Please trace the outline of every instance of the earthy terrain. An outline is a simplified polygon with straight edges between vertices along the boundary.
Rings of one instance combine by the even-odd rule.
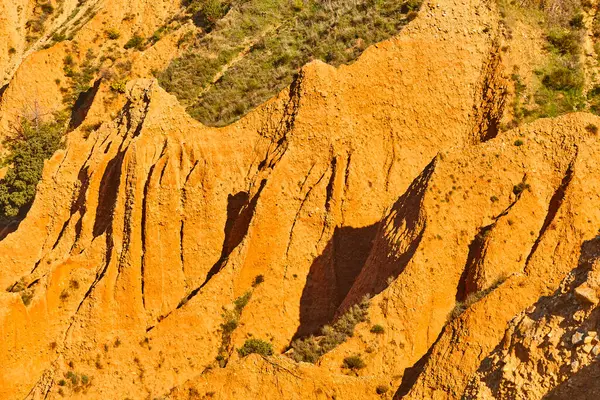
[[[4,161],[0,184],[0,267],[0,399],[402,399],[591,399],[600,396],[600,182],[599,101],[596,3],[510,3],[482,0],[444,0],[406,3],[392,13],[385,2],[364,2],[382,12],[362,20],[384,29],[372,37],[392,37],[367,46],[358,29],[346,46],[320,49],[332,65],[310,56],[310,42],[298,46],[293,16],[335,15],[335,23],[324,28],[341,35],[343,18],[363,8],[347,8],[345,2],[290,2],[278,17],[276,1],[255,14],[265,17],[239,36],[235,28],[244,10],[229,2],[216,19],[198,19],[197,2],[118,0],[37,2],[33,0],[0,0],[0,122]],[[24,131],[55,132],[64,132],[34,181],[35,199],[15,211],[12,195],[23,183],[11,183],[19,162],[14,143]],[[255,47],[271,35],[297,50],[281,59],[273,40]],[[230,34],[238,40],[223,59],[212,53]],[[254,77],[256,81],[248,91],[229,83]],[[205,62],[211,65],[201,74],[193,71]]]

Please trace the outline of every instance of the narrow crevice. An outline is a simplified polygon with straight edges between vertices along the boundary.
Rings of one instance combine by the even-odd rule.
[[[541,241],[543,236],[554,220],[561,206],[568,188],[572,180],[574,173],[574,166],[578,154],[578,150],[576,150],[575,154],[569,165],[565,174],[560,184],[554,193],[549,203],[547,214],[529,254],[526,259],[525,266],[525,273],[528,274],[528,268],[530,260],[535,253]]]
[[[219,259],[210,269],[203,283],[184,298],[176,308],[179,309],[199,293],[202,288],[217,274],[224,268],[227,263],[229,256],[239,245],[247,235],[254,213],[258,200],[267,182],[266,180],[262,180],[259,188],[256,194],[248,201],[248,192],[240,192],[233,196],[229,195],[228,216],[225,226],[225,237],[223,243],[221,255]]]
[[[289,254],[289,252],[292,242],[294,229],[300,214],[306,202],[309,198],[314,188],[319,185],[319,184],[325,176],[326,170],[320,177],[315,184],[310,187],[300,204],[300,205],[294,217],[291,227],[288,240],[288,244],[286,248],[286,258]],[[308,179],[308,175],[305,180]],[[310,170],[309,173],[310,176]]]
[[[81,93],[76,100],[72,108],[69,126],[69,130],[73,130],[78,128],[83,122],[86,118],[89,111],[92,105],[96,95],[100,87],[102,79],[100,78],[94,82],[94,84],[91,88],[86,91]]]
[[[148,207],[148,196],[150,184],[152,177],[156,164],[155,164],[150,167],[144,187],[142,203],[141,230],[142,255],[141,260],[141,292],[142,302],[144,309],[146,309],[145,288],[145,269],[147,246],[147,237],[146,233],[147,225],[147,216],[150,211]]]
[[[502,53],[500,50],[500,44],[498,40],[494,40],[486,63],[483,70],[474,100],[472,123],[472,139],[474,143],[478,143],[485,142],[496,137],[498,135],[500,124],[503,114],[507,91],[507,85],[503,70]]]

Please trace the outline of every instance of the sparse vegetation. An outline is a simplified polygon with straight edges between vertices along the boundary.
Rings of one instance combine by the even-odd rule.
[[[489,294],[503,283],[508,279],[508,275],[502,275],[489,287],[485,289],[470,294],[461,302],[457,302],[454,308],[451,312],[448,317],[448,322],[449,322],[457,318],[471,306]]]
[[[355,2],[326,2],[318,0],[265,2],[258,0],[241,1],[237,0],[196,0],[189,3],[187,9],[194,22],[204,29],[205,34],[193,40],[184,54],[172,62],[168,68],[158,75],[160,84],[186,105],[191,115],[207,125],[220,126],[231,123],[290,84],[301,66],[314,59],[319,59],[336,66],[354,61],[367,46],[396,34],[416,13],[420,6],[420,1],[412,0],[403,2],[359,0]]]
[[[113,28],[106,30],[105,33],[106,37],[111,40],[115,40],[119,38],[120,38],[120,33],[117,29]]]
[[[253,338],[246,340],[243,346],[237,350],[240,357],[245,357],[251,354],[258,354],[264,356],[269,356],[273,355],[273,349],[272,344],[260,339]]]
[[[63,61],[63,69],[65,74],[69,79],[69,87],[60,89],[63,93],[63,103],[69,107],[73,106],[81,94],[88,91],[91,87],[91,82],[95,75],[98,71],[98,67],[95,62],[95,54],[89,49],[82,63],[78,68],[72,55],[67,55]]]
[[[127,80],[124,79],[111,82],[110,87],[110,88],[113,92],[120,93],[122,94],[126,92],[126,88]]]
[[[143,50],[144,46],[143,47],[145,41],[144,38],[137,34],[136,34],[126,42],[124,46],[125,49],[131,49],[133,48],[139,50]]]
[[[361,355],[355,355],[344,358],[342,367],[345,368],[356,371],[360,369],[362,369],[366,367],[366,363],[364,361],[360,356]]]
[[[15,126],[12,133],[5,139],[4,144],[7,153],[1,164],[8,167],[6,174],[0,181],[0,221],[10,222],[22,218],[33,201],[38,183],[41,178],[44,162],[48,159],[60,148],[64,131],[64,122],[60,118],[52,121],[43,121],[40,116],[36,116],[32,119],[21,118]]]
[[[222,339],[218,354],[216,359],[221,367],[225,367],[227,363],[229,349],[231,345],[231,336],[237,327],[238,325],[239,319],[244,308],[248,303],[253,292],[249,291],[234,300],[234,306],[233,310],[226,310],[223,314],[223,319],[224,321],[221,325],[221,333]]]
[[[301,361],[314,363],[324,354],[330,351],[345,341],[349,337],[353,336],[356,324],[367,321],[369,300],[367,295],[360,303],[353,306],[344,314],[331,326],[327,325],[322,328],[320,337],[311,336],[295,340],[292,344],[293,351],[292,358],[296,361]]]

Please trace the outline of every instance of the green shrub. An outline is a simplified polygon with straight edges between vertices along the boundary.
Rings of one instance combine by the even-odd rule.
[[[524,143],[521,139],[517,139],[516,141],[515,139],[514,145],[518,147],[523,145]]]
[[[547,37],[547,40],[553,50],[557,51],[560,55],[566,55],[577,56],[580,50],[581,44],[581,35],[577,32],[569,30],[556,30],[550,32]]]
[[[583,78],[579,71],[560,66],[552,70],[543,77],[542,80],[543,85],[550,89],[559,91],[576,90],[580,89],[583,85]]]
[[[501,275],[489,288],[481,290],[477,292],[471,293],[461,302],[457,302],[455,306],[448,316],[448,323],[457,318],[471,306],[486,296],[498,287],[509,278],[507,275]]]
[[[110,39],[111,40],[115,40],[119,38],[120,37],[120,33],[117,29],[113,28],[112,28],[105,31],[106,37]]]
[[[122,80],[118,80],[111,82],[110,87],[111,91],[122,94],[126,92],[126,85],[128,81],[125,79],[120,79]]]
[[[131,49],[133,48],[139,50],[143,50],[144,38],[136,34],[126,42],[124,46],[125,49]]]
[[[66,385],[66,381],[64,379],[60,379],[62,380],[59,380],[58,385],[60,386],[64,386]]]
[[[383,334],[385,331],[384,327],[382,325],[376,324],[375,326],[374,324],[370,330],[371,333],[378,334]]]
[[[357,370],[362,369],[366,367],[366,364],[359,355],[355,355],[348,357],[344,358],[343,363],[343,368],[345,368],[353,370]]]
[[[273,355],[273,349],[271,344],[262,340],[253,338],[245,341],[243,346],[237,350],[240,357],[245,357],[251,354],[259,354],[263,356],[269,356]]]
[[[21,119],[15,130],[14,134],[5,139],[4,144],[7,154],[2,161],[2,165],[9,166],[5,176],[0,182],[0,220],[9,221],[17,220],[29,207],[33,201],[38,183],[41,178],[44,162],[52,156],[61,146],[64,130],[62,121],[44,122],[38,119],[31,120]]]

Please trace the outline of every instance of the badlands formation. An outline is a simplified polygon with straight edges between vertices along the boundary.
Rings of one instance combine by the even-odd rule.
[[[177,98],[165,91],[153,76],[182,54],[178,44],[192,26],[184,23],[142,50],[134,48],[116,58],[129,61],[128,81],[121,88],[97,72],[92,85],[74,104],[63,147],[45,162],[33,204],[21,221],[4,225],[0,239],[0,399],[591,399],[600,397],[599,361],[600,351],[600,200],[598,116],[576,111],[511,125],[517,99],[514,68],[535,63],[544,51],[526,25],[508,35],[504,14],[493,0],[425,0],[419,11],[393,38],[368,46],[355,62],[337,67],[315,60],[302,67],[289,86],[232,124],[212,128],[192,118]],[[182,8],[168,0],[62,1],[34,38],[25,36],[39,4],[31,0],[0,0],[0,123],[6,132],[22,110],[43,109],[46,116],[64,107],[65,61],[76,41],[82,65],[87,54],[107,52],[100,34],[118,19],[121,45],[137,31],[148,37]],[[586,82],[593,82],[593,67],[584,60]],[[595,5],[581,23],[590,28]]]

